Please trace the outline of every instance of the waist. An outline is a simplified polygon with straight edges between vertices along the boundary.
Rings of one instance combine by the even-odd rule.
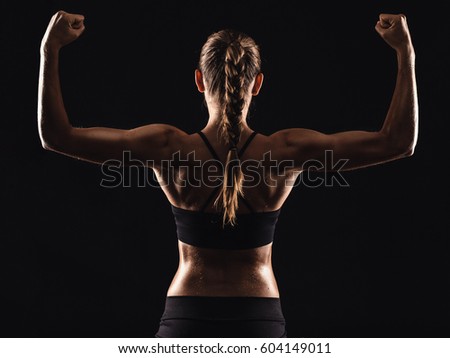
[[[263,320],[284,321],[284,317],[281,306],[281,302],[279,298],[271,297],[253,297],[251,296],[241,297],[201,296],[166,296],[165,309],[162,318],[163,320],[180,318],[189,319],[198,319],[215,321],[220,320],[224,321],[235,320]]]
[[[238,263],[232,260],[229,264],[223,264],[219,263],[211,264],[204,262],[191,261],[187,262],[182,260],[174,277],[168,291],[168,296],[242,296],[265,297],[280,297],[276,280],[271,264],[262,265],[258,264],[242,263]],[[227,260],[224,256],[221,261]]]

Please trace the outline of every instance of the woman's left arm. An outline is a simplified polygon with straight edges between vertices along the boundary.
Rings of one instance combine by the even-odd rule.
[[[77,39],[84,31],[84,16],[58,11],[51,19],[41,43],[40,54],[41,59],[39,75],[38,110],[38,127],[42,146],[46,149],[80,159],[100,164],[110,159],[122,160],[125,151],[131,152],[133,156],[138,159],[158,161],[163,159],[167,156],[174,138],[182,132],[172,126],[161,124],[153,124],[129,130],[99,127],[85,128],[75,128],[71,126],[64,104],[61,90],[59,74],[59,52],[62,47]]]

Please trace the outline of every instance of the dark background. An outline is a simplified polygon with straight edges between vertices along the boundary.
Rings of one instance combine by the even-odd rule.
[[[417,54],[417,72],[421,126],[415,156],[383,165],[344,173],[350,186],[309,188],[301,184],[292,192],[283,209],[275,237],[273,262],[290,337],[449,337],[449,195],[446,170],[447,162],[449,25],[443,9],[429,1],[414,6],[411,2],[364,1],[358,4],[292,1],[127,1],[110,3],[85,1],[17,1],[15,6],[1,4],[1,160],[2,164],[0,250],[2,267],[0,294],[4,302],[1,323],[3,337],[150,337],[155,333],[163,310],[165,294],[177,266],[177,239],[169,205],[160,189],[136,185],[144,173],[132,172],[131,187],[102,188],[100,167],[42,150],[38,137],[36,120],[39,44],[51,16],[59,9],[86,15],[86,30],[80,39],[61,51],[61,79],[66,108],[73,125],[129,128],[155,122],[173,124],[189,132],[200,130],[208,117],[196,88],[193,74],[202,44],[211,32],[228,26],[248,33],[261,45],[265,82],[248,123],[264,135],[288,127],[306,127],[329,133],[349,129],[377,130],[383,121],[393,91],[396,69],[395,55],[374,30],[379,12],[406,13]]]

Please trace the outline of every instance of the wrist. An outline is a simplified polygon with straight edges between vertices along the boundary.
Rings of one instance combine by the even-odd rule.
[[[412,45],[409,45],[397,50],[397,54],[398,66],[401,67],[414,67],[415,65],[415,53],[414,49]]]
[[[41,43],[40,51],[41,55],[56,55],[58,54],[61,47],[53,43],[47,41]]]

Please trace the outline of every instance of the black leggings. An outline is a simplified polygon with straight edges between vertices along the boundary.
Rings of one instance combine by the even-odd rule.
[[[279,298],[261,297],[234,297],[178,296],[167,296],[165,304],[165,309],[161,319],[159,329],[155,336],[159,338],[191,337],[200,338],[217,338],[270,337],[283,338],[287,337],[285,319],[283,315]]]

